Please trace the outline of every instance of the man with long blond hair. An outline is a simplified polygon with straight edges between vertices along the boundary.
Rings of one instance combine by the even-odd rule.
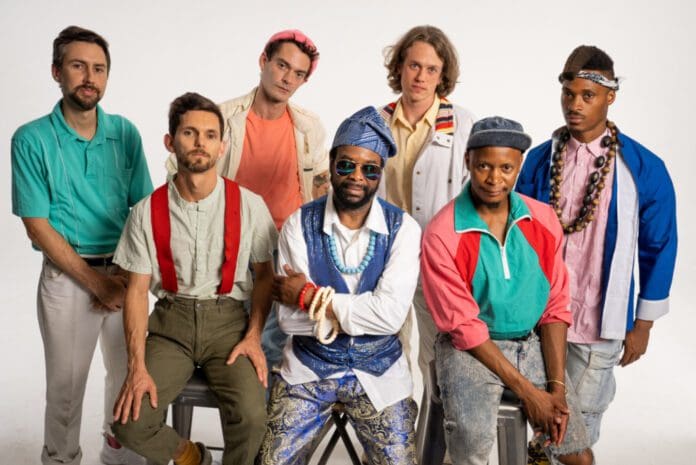
[[[471,112],[450,102],[446,97],[453,92],[459,76],[459,65],[455,48],[443,31],[433,26],[426,25],[413,27],[394,44],[386,49],[385,66],[388,71],[388,83],[392,90],[401,96],[395,101],[381,107],[381,113],[392,131],[398,149],[397,155],[388,161],[380,188],[380,195],[413,216],[422,228],[450,200],[458,195],[468,175],[464,160],[467,139],[474,120]],[[428,364],[432,361],[436,331],[432,318],[426,308],[422,290],[419,284],[413,300],[419,331],[419,366],[427,383]],[[410,337],[410,317],[403,332],[404,339]]]

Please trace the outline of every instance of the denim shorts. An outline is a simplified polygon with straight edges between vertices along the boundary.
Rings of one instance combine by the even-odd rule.
[[[616,384],[613,370],[620,360],[623,350],[622,340],[609,340],[591,344],[568,343],[567,370],[568,374],[576,390],[587,429],[591,444],[595,444],[599,438],[602,416],[615,396]]]

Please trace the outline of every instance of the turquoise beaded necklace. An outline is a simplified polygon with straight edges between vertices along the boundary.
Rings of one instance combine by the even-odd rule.
[[[366,253],[361,262],[357,267],[346,267],[342,262],[338,255],[336,243],[332,234],[328,238],[331,259],[338,270],[343,274],[360,274],[366,269],[374,255],[376,239],[376,234],[374,231],[370,231],[370,237],[368,247]]]

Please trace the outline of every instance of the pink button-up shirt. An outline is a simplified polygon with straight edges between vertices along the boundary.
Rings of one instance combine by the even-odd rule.
[[[573,324],[568,331],[568,341],[578,343],[591,343],[600,341],[599,333],[602,298],[602,266],[606,231],[613,180],[614,163],[605,180],[605,188],[600,192],[599,204],[595,212],[594,219],[584,230],[565,235],[563,252],[565,262],[569,271],[571,295],[571,310],[573,317]],[[580,142],[571,136],[564,157],[563,180],[561,187],[561,205],[563,222],[568,225],[576,218],[582,206],[591,173],[597,170],[594,163],[599,156],[605,156],[609,148],[601,147],[601,139],[610,133],[608,129],[601,136],[587,144]]]

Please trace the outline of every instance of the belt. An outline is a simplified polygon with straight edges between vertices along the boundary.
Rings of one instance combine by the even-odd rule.
[[[524,341],[530,338],[536,332],[533,330],[519,337],[503,339],[505,340],[517,342]]]
[[[158,304],[165,301],[177,305],[192,309],[209,308],[215,308],[221,306],[231,306],[236,309],[243,309],[244,303],[229,296],[221,296],[209,298],[191,298],[168,294],[158,301]]]
[[[108,256],[106,257],[82,257],[87,264],[92,267],[105,267],[113,265],[113,256]]]

